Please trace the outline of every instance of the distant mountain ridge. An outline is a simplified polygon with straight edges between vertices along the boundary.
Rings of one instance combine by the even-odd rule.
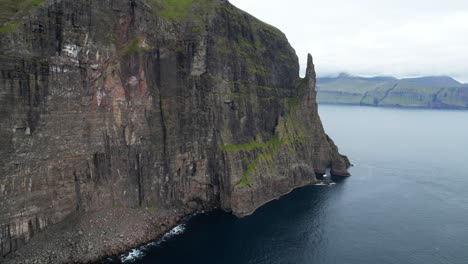
[[[408,81],[416,83],[423,85],[444,87],[457,87],[462,85],[463,84],[459,82],[451,77],[447,76],[425,76],[427,77],[410,78],[400,79],[403,81]]]
[[[382,106],[429,108],[452,109],[468,109],[468,84],[464,84],[448,76],[429,76],[399,79],[387,76],[368,77],[352,76],[346,73],[342,73],[336,77],[325,77],[317,79],[317,99],[319,103]]]

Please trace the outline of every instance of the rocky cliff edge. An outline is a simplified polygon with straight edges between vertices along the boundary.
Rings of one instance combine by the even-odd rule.
[[[298,59],[283,33],[221,0],[111,0],[89,1],[55,0],[1,0],[0,22],[0,256],[6,256],[13,263],[62,263],[94,261],[105,255],[115,254],[155,238],[167,230],[184,216],[198,211],[220,208],[240,216],[251,214],[256,208],[296,188],[316,182],[316,175],[330,168],[333,175],[348,176],[349,160],[339,153],[333,141],[325,134],[317,111],[314,66],[309,54],[306,78],[300,78]]]

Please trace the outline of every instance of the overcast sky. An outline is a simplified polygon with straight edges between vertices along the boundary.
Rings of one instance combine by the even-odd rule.
[[[298,54],[303,72],[307,53],[311,53],[314,58],[317,74],[323,76],[335,75],[340,72],[364,76],[387,75],[399,77],[411,77],[427,75],[449,75],[463,82],[468,82],[468,0],[270,0],[229,0],[235,5],[283,31]]]

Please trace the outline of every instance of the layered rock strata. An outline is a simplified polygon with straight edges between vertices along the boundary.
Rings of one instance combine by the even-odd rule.
[[[317,111],[314,67],[310,54],[306,78],[300,78],[297,56],[282,32],[260,21],[222,0],[179,1],[159,0],[106,0],[94,1],[50,0],[44,2],[35,0],[22,0],[9,4],[0,21],[0,256],[11,256],[35,236],[43,236],[41,241],[54,243],[52,231],[64,234],[77,226],[78,238],[66,245],[57,242],[55,252],[42,252],[51,263],[92,261],[105,254],[114,254],[129,246],[144,242],[165,231],[183,216],[204,209],[220,208],[240,216],[248,215],[261,205],[295,188],[314,183],[317,175],[330,168],[333,174],[347,176],[348,159],[340,154],[332,140],[325,134]],[[93,233],[84,227],[106,212],[115,212],[108,228],[133,225],[123,216],[131,212],[142,215],[142,228],[153,231],[119,243],[119,247],[105,246],[116,242],[109,238],[97,247],[83,238]],[[34,260],[35,256],[24,251],[16,258]]]

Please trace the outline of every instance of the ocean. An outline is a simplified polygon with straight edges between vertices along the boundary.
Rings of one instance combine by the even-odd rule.
[[[252,215],[241,219],[220,211],[215,211],[195,216],[169,233],[164,238],[116,259],[111,263],[182,264],[197,263],[210,264],[276,263],[307,264],[386,264],[467,264],[468,258],[468,111],[424,110],[346,106],[320,105],[319,111],[326,131],[340,148],[340,152],[348,156],[354,165],[351,169],[352,178],[334,178],[335,185],[309,186],[297,190],[264,206]]]

